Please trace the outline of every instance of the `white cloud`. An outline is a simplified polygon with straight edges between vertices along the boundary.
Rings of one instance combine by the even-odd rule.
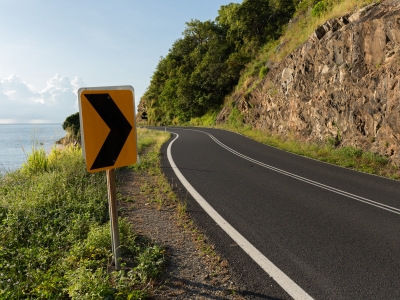
[[[67,77],[61,76],[57,74],[55,77],[47,81],[47,86],[41,91],[35,90],[33,86],[28,84],[15,74],[0,80],[0,123],[27,123],[48,122],[61,123],[70,115],[78,111],[77,96],[77,90],[85,85],[81,78],[77,77],[71,80]]]

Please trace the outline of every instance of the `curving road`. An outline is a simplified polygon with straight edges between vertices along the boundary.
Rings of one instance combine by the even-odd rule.
[[[281,151],[254,141],[236,133],[216,129],[196,128],[163,128],[154,128],[173,132],[173,137],[162,149],[164,171],[171,181],[180,186],[183,197],[189,190],[188,210],[197,223],[217,245],[217,250],[223,253],[239,275],[239,279],[246,287],[244,293],[251,298],[268,299],[400,299],[400,182],[369,175],[323,163]]]

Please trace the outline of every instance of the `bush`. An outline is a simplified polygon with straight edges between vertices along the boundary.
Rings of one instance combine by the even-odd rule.
[[[328,6],[324,1],[320,1],[314,6],[311,12],[312,16],[315,17],[319,17],[321,16],[328,11]]]
[[[259,78],[262,79],[266,76],[269,71],[269,68],[266,66],[262,66],[259,72]]]
[[[22,167],[22,171],[28,174],[34,174],[41,171],[47,171],[48,169],[48,161],[45,150],[41,147],[42,148],[36,148],[38,147],[34,146],[33,145],[31,154],[27,157],[27,159],[26,163],[24,163]]]
[[[80,141],[81,134],[80,129],[80,121],[79,112],[78,112],[74,114],[73,114],[66,118],[66,119],[62,125],[62,128],[66,131],[67,131],[71,138],[77,141]]]
[[[243,127],[244,119],[243,121],[243,116],[240,112],[238,108],[235,106],[234,106],[228,118],[226,123],[236,128],[237,128]]]

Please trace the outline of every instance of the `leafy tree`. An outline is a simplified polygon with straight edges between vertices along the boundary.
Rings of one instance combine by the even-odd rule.
[[[79,112],[76,113],[71,115],[66,118],[62,125],[63,130],[67,131],[71,138],[77,141],[80,141],[80,135],[81,137],[80,130],[80,123]]]
[[[161,58],[152,77],[150,85],[141,100],[145,105],[149,123],[169,124],[189,121],[191,118],[200,117],[211,110],[216,110],[221,106],[226,95],[230,93],[239,80],[240,73],[249,61],[255,57],[258,51],[263,44],[279,37],[283,27],[291,17],[299,0],[244,0],[242,4],[232,3],[221,7],[215,21],[206,21],[192,20],[187,23],[182,37],[173,44],[166,57]]]

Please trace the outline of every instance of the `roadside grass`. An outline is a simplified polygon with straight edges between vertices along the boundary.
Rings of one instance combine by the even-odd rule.
[[[237,123],[233,124],[224,124],[217,127],[239,133],[267,145],[292,153],[311,158],[332,164],[371,174],[382,176],[396,180],[400,180],[400,169],[396,166],[390,163],[389,159],[380,155],[349,146],[340,147],[336,147],[333,140],[323,141],[318,143],[309,141],[296,137],[293,133],[286,136],[282,136],[263,131],[251,129],[251,126],[240,125]]]
[[[201,125],[206,126],[215,126],[216,124],[216,120],[218,113],[217,111],[209,111],[209,112],[204,115],[204,116],[197,118],[192,118],[188,123],[189,126],[197,126]]]
[[[172,188],[163,174],[160,165],[160,151],[161,147],[171,136],[169,132],[155,130],[151,130],[144,128],[138,128],[138,147],[140,150],[140,163],[128,167],[137,173],[147,177],[146,183],[141,186],[141,192],[146,195],[148,195],[152,202],[157,204],[158,209],[161,209],[166,202],[178,205],[179,202],[177,197],[173,191]]]
[[[143,299],[149,294],[152,281],[163,271],[164,257],[164,250],[157,245],[144,241],[136,236],[126,220],[120,219],[121,249],[123,261],[121,271],[112,271],[111,262],[112,257],[106,181],[104,172],[89,174],[86,170],[80,147],[67,146],[62,149],[53,148],[48,155],[41,149],[34,149],[24,165],[19,170],[6,174],[0,178],[0,299]],[[143,147],[149,146],[149,141],[144,140]],[[127,257],[131,258],[128,265],[125,261]]]
[[[129,166],[136,174],[139,177],[145,178],[146,183],[142,185],[140,191],[149,199],[148,203],[155,203],[158,209],[168,206],[174,208],[177,224],[186,232],[190,233],[193,237],[193,241],[197,246],[202,256],[206,258],[210,266],[213,270],[212,274],[219,274],[221,259],[214,250],[214,246],[208,243],[207,239],[197,228],[194,223],[190,218],[187,212],[187,207],[188,193],[180,200],[175,192],[177,185],[173,182],[169,182],[161,170],[160,155],[161,146],[171,137],[171,133],[161,131],[138,128],[138,144],[142,144],[142,140],[149,139],[154,141],[150,147],[144,148],[140,158],[140,164]]]

